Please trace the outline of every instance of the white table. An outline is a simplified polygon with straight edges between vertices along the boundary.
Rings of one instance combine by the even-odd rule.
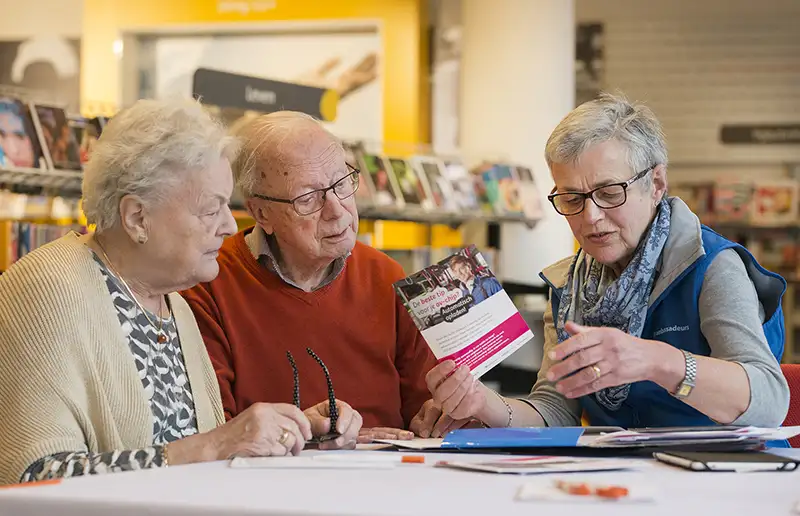
[[[790,515],[800,499],[800,471],[771,473],[694,473],[654,462],[643,472],[617,472],[591,473],[591,479],[600,482],[646,482],[657,487],[659,499],[655,504],[620,505],[611,502],[587,504],[561,504],[513,501],[518,487],[534,477],[494,475],[430,467],[445,455],[428,453],[425,465],[403,465],[391,470],[311,470],[231,469],[223,462],[72,479],[58,484],[0,490],[0,515],[124,516],[145,514],[149,516],[285,514],[410,515],[416,516],[429,514],[438,516],[471,514],[494,515],[577,514],[590,516],[640,514],[724,516],[737,514],[754,515]],[[800,450],[780,450],[786,454],[800,459]],[[477,460],[488,456],[457,455],[460,459]]]

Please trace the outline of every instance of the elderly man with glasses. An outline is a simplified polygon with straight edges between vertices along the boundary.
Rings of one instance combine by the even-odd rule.
[[[544,315],[544,356],[538,379],[527,399],[511,399],[498,396],[447,361],[434,368],[426,378],[435,399],[452,418],[476,417],[489,426],[578,426],[584,416],[591,425],[633,427],[704,426],[718,423],[778,427],[788,411],[789,391],[780,368],[784,333],[781,299],[787,283],[783,278],[762,268],[744,247],[728,240],[704,226],[681,199],[667,197],[667,149],[660,124],[649,109],[617,96],[603,95],[574,109],[554,130],[544,152],[556,187],[548,197],[557,213],[565,217],[581,249],[574,255],[545,269],[541,276],[550,288],[551,305]]]
[[[278,112],[250,119],[234,131],[244,147],[232,167],[236,181],[256,224],[228,239],[219,251],[220,276],[183,293],[196,316],[220,384],[226,418],[233,418],[255,402],[292,402],[304,408],[300,398],[310,403],[334,397],[347,401],[363,417],[362,442],[377,438],[409,439],[440,421],[439,425],[456,425],[433,404],[425,383],[425,375],[435,364],[435,359],[391,286],[405,275],[401,266],[382,252],[356,241],[359,220],[354,195],[359,186],[359,171],[346,161],[342,144],[311,117],[295,112]]]

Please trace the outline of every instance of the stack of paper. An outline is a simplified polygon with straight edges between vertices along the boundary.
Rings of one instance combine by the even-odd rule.
[[[760,428],[752,427],[708,427],[686,428],[659,428],[618,431],[594,437],[587,445],[591,447],[620,448],[651,446],[672,446],[692,444],[761,443],[768,441],[788,439],[800,434],[800,427],[766,428]]]
[[[775,428],[713,426],[713,427],[650,428],[597,432],[590,428],[579,427],[471,429],[452,430],[444,439],[415,439],[407,441],[387,440],[377,440],[376,442],[391,445],[401,449],[428,450],[477,449],[565,448],[576,447],[605,448],[630,448],[708,445],[731,445],[737,448],[744,448],[770,441],[789,439],[800,434],[800,426]]]
[[[603,459],[539,456],[534,456],[478,462],[460,461],[439,461],[436,466],[483,472],[503,474],[523,474],[565,473],[584,472],[613,471],[635,469],[646,466],[644,462],[630,459]]]

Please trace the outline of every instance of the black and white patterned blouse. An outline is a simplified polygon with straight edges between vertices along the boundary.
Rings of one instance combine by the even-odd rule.
[[[158,328],[154,327],[128,293],[120,280],[114,276],[100,259],[94,255],[111,295],[123,332],[127,339],[134,362],[153,413],[153,446],[142,449],[96,453],[65,451],[42,458],[31,465],[22,476],[22,482],[100,473],[158,467],[163,465],[162,445],[195,434],[198,430],[194,402],[175,322],[172,316],[161,320],[162,330],[167,336],[166,342],[158,343]],[[156,315],[148,312],[149,319],[159,324]]]

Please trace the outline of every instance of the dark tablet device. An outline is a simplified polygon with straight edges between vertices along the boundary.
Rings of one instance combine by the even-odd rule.
[[[792,471],[798,468],[800,461],[766,452],[755,451],[751,452],[656,452],[652,455],[659,461],[693,471],[753,472],[758,471]]]

